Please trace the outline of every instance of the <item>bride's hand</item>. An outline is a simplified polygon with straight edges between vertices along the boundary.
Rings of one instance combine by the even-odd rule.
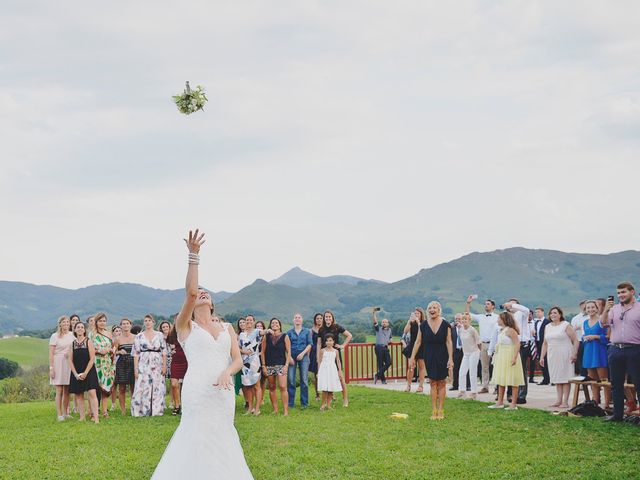
[[[219,377],[216,384],[215,382],[212,386],[222,389],[231,389],[233,386],[233,382],[230,374],[225,370]]]
[[[198,254],[201,246],[205,243],[204,236],[204,232],[199,235],[199,229],[196,229],[195,232],[189,231],[188,239],[183,239],[187,245],[190,254],[191,253]]]

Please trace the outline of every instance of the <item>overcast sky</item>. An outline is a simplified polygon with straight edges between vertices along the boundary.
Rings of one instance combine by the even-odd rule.
[[[201,282],[214,290],[237,290],[259,277],[271,280],[295,265],[320,275],[345,274],[394,281],[465,254],[515,246],[601,253],[640,248],[638,219],[640,139],[640,2],[432,1],[117,1],[105,2],[4,0],[0,9],[0,278],[74,288],[112,281],[136,282],[159,288],[179,288],[184,282],[186,251],[182,239],[189,227],[200,226],[209,236],[202,252]],[[206,86],[210,100],[204,112],[181,116],[169,98],[182,90],[185,80]]]

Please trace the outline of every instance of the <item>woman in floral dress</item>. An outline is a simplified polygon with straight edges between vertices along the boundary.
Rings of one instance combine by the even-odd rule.
[[[107,328],[107,316],[103,313],[97,313],[94,318],[95,320],[93,334],[91,337],[95,352],[95,366],[99,385],[101,392],[101,408],[103,417],[108,417],[107,407],[108,399],[115,380],[115,369],[113,343],[111,333]]]
[[[164,414],[166,389],[165,382],[167,355],[167,349],[166,342],[162,333],[154,330],[155,320],[148,314],[144,319],[144,330],[136,336],[132,353],[134,357],[134,369],[136,381],[131,401],[131,415],[135,417],[144,416],[160,416]]]

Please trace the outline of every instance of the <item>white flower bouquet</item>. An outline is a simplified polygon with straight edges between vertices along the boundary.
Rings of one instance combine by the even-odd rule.
[[[183,94],[173,96],[172,98],[178,109],[182,114],[188,115],[203,109],[205,104],[208,100],[203,86],[199,85],[193,90],[191,89],[188,80],[187,82]]]

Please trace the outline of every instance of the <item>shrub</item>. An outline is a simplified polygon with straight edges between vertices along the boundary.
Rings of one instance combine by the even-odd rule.
[[[0,358],[0,380],[5,378],[14,377],[18,374],[19,368],[19,364],[14,361],[4,358]]]
[[[54,398],[54,389],[49,385],[48,366],[41,366],[29,370],[19,377],[9,378],[0,381],[0,403],[16,403],[21,402],[50,400]]]
[[[353,335],[351,342],[354,343],[366,343],[366,334],[361,332],[354,332]]]

